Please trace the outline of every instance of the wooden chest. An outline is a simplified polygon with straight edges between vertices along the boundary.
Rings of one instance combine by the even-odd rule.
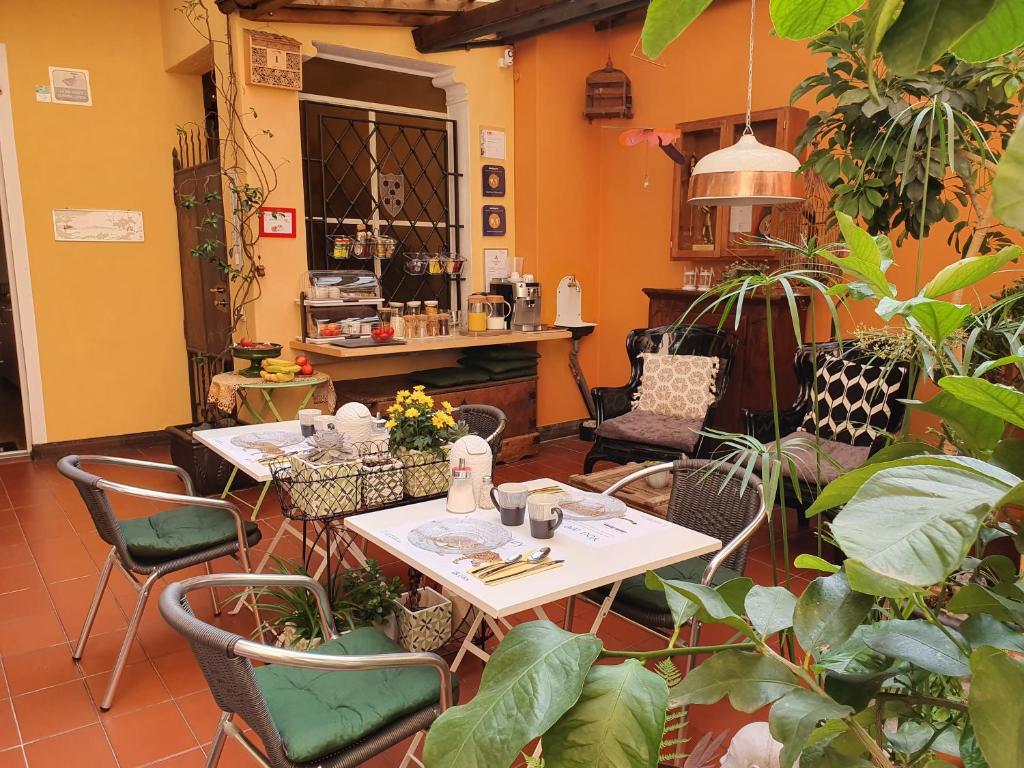
[[[446,388],[428,387],[425,391],[438,402],[446,400],[456,407],[465,404],[477,404],[490,405],[501,409],[508,418],[499,459],[505,462],[513,462],[525,457],[535,455],[539,450],[539,437],[537,429],[537,378],[533,376],[521,378]],[[394,394],[401,389],[411,389],[412,385],[404,375],[335,382],[338,405],[352,401],[364,403],[373,413],[383,414],[394,402]]]

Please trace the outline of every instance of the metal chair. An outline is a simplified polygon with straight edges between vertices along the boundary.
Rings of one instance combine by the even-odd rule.
[[[480,404],[464,404],[456,409],[457,419],[464,422],[468,425],[470,433],[484,438],[491,447],[495,459],[499,457],[503,435],[507,422],[506,414],[498,408],[493,406]]]
[[[602,494],[612,495],[625,486],[645,477],[667,471],[672,472],[673,480],[666,520],[720,539],[724,546],[716,553],[658,569],[657,573],[665,578],[707,585],[718,584],[741,575],[745,567],[752,535],[768,518],[772,500],[765,498],[760,477],[750,476],[746,488],[742,487],[743,471],[734,471],[733,465],[709,460],[684,459],[673,462],[655,465],[638,470],[610,486]],[[611,610],[647,628],[673,629],[674,622],[663,594],[645,589],[643,575],[622,581]],[[609,591],[603,590],[588,594],[594,600],[602,601]]]
[[[338,637],[324,587],[308,577],[285,575],[220,574],[196,577],[170,584],[160,596],[159,608],[167,623],[188,640],[222,714],[205,766],[216,766],[228,734],[265,768],[346,768],[359,765],[412,735],[416,735],[400,766],[404,768],[412,760],[422,765],[413,755],[426,728],[453,703],[452,675],[445,661],[434,653],[403,653],[381,634],[368,627]],[[261,644],[202,622],[194,616],[186,595],[193,590],[220,587],[309,589],[315,597],[326,642],[313,651],[300,651]],[[420,698],[403,711],[393,700],[414,686]],[[256,732],[265,752],[244,735],[233,719],[237,716]],[[380,698],[381,709],[361,707],[371,694]],[[352,715],[358,724],[344,733],[344,716]],[[439,677],[436,686],[428,669]],[[320,720],[325,711],[334,715]],[[264,664],[255,669],[252,662]]]
[[[261,535],[257,525],[246,520],[235,506],[228,501],[195,496],[191,479],[184,469],[171,465],[117,457],[68,455],[59,460],[57,469],[75,484],[92,518],[98,534],[112,547],[101,571],[97,587],[72,656],[76,661],[81,659],[113,567],[117,565],[139,592],[137,600],[100,706],[105,711],[110,708],[133,641],[136,635],[152,587],[161,576],[202,563],[210,573],[209,561],[229,555],[237,558],[246,572],[250,570],[248,548],[260,541]],[[185,495],[142,488],[107,480],[81,469],[82,463],[107,465],[173,473],[181,479],[186,491]],[[146,517],[128,520],[119,519],[112,510],[109,492],[176,505],[171,509]],[[215,615],[220,613],[215,593],[211,590]]]
[[[726,393],[738,343],[737,338],[730,332],[703,325],[690,325],[671,330],[671,325],[631,330],[626,341],[626,349],[631,368],[629,381],[623,386],[593,388],[592,393],[596,409],[597,423],[594,445],[585,458],[584,473],[591,473],[596,463],[603,460],[621,464],[645,460],[670,461],[682,456],[708,455],[704,438],[697,433],[712,425],[717,408]],[[642,381],[643,369],[643,353],[658,352],[666,343],[671,354],[718,357],[720,361],[715,387],[715,399],[702,419],[674,430],[670,443],[653,443],[642,435],[621,437],[610,423],[621,417],[631,420],[637,412],[631,411],[632,402]]]

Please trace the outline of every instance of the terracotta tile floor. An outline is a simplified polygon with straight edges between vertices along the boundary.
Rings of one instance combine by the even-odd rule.
[[[155,589],[111,710],[105,714],[96,707],[122,639],[136,593],[122,576],[113,575],[82,662],[75,663],[69,658],[107,551],[72,484],[57,473],[53,462],[0,463],[0,768],[155,766],[179,768],[202,766],[219,714],[185,642],[163,622],[154,604],[162,585]],[[545,443],[538,457],[496,469],[496,482],[546,477],[562,480],[580,470],[588,444],[572,438]],[[608,647],[650,650],[664,643],[632,624],[611,615],[600,632]],[[735,714],[725,705],[695,708],[691,713],[691,734],[735,728],[752,718]],[[772,569],[766,530],[756,537],[746,573],[760,583],[771,583]],[[110,478],[177,491],[176,478],[121,470],[110,473]],[[245,616],[212,618],[212,606],[200,596],[195,602],[200,616],[244,634],[252,628]],[[470,656],[460,670],[463,701],[476,691],[482,667]],[[263,547],[269,545],[281,517],[271,493],[262,513]],[[117,510],[124,518],[148,514],[157,508],[148,502],[127,498]],[[237,745],[228,744],[221,761],[223,767],[255,765]],[[405,748],[401,744],[367,764],[373,768],[389,768],[399,763]],[[803,530],[791,538],[791,553],[814,550],[813,535]],[[166,449],[127,449],[123,455],[168,462]],[[579,604],[574,629],[586,631],[596,608]],[[372,549],[389,573],[404,575],[407,567]],[[701,640],[724,643],[728,636],[710,627]],[[285,556],[297,557],[298,543],[286,536]],[[555,605],[548,612],[553,621],[561,621],[565,608]],[[807,574],[794,576],[794,589],[803,591]],[[230,560],[216,565],[229,570]]]

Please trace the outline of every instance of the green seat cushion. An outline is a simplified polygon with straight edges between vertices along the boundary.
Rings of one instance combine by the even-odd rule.
[[[480,359],[468,356],[459,357],[459,362],[468,369],[478,369],[493,374],[502,374],[512,371],[527,369],[536,370],[536,360],[526,359],[500,360]]]
[[[269,712],[283,740],[285,754],[292,762],[306,762],[329,755],[372,734],[398,719],[437,703],[439,699],[440,681],[437,672],[429,668],[329,672],[278,665],[267,665],[254,670],[256,681],[265,698]],[[313,653],[337,656],[351,655],[401,653],[402,649],[375,629],[366,627],[357,629],[315,649]]]
[[[476,359],[486,360],[523,361],[533,361],[539,358],[540,354],[535,351],[504,345],[503,346],[485,347],[472,349],[467,352],[467,356]]]
[[[419,371],[409,374],[408,379],[415,384],[421,384],[428,387],[443,388],[488,382],[492,377],[487,371],[455,367]]]
[[[207,549],[236,540],[235,517],[228,511],[198,506],[182,506],[137,519],[120,520],[119,524],[129,551],[134,557],[150,560],[169,560]],[[246,523],[246,532],[249,537],[258,531],[256,523]]]
[[[492,380],[496,381],[500,381],[517,378],[537,376],[537,371],[536,367],[528,367],[526,368],[514,369],[498,373],[492,374]]]
[[[623,580],[616,598],[616,603],[623,603],[638,609],[654,612],[668,612],[669,609],[664,592],[651,590],[645,587],[645,579],[646,573]],[[658,569],[654,571],[662,578],[699,584],[708,562],[700,558],[693,558],[688,560]],[[734,571],[723,567],[718,570],[713,581],[716,586],[741,576]]]

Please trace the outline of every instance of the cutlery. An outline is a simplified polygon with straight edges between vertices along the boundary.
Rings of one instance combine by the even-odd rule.
[[[553,560],[536,564],[529,568],[509,574],[502,575],[494,578],[488,578],[484,583],[491,585],[512,580],[528,575],[552,569],[558,567],[566,561],[564,560]]]
[[[499,569],[506,566],[512,565],[519,562],[522,558],[522,553],[505,558],[497,563],[491,563],[476,567],[470,571],[471,574],[478,575],[483,575],[490,571]]]
[[[522,560],[523,556],[521,553],[513,558],[508,558],[505,562],[495,565],[490,566],[471,572],[474,575],[482,579],[488,578],[496,573],[519,563],[528,564],[535,564],[545,560],[550,553],[550,547],[543,547],[532,552],[527,555],[525,561]]]
[[[561,492],[566,490],[560,486],[548,486],[536,489],[532,489],[528,491],[528,495],[550,493],[557,492]]]

